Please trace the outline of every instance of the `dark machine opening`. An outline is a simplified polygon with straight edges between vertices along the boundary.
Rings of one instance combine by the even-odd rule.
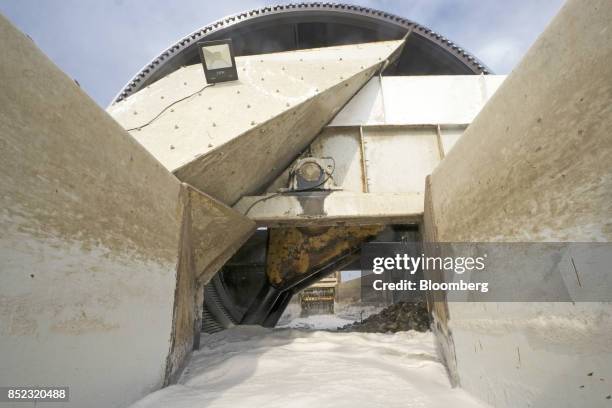
[[[202,332],[213,333],[241,324],[248,324],[274,327],[294,295],[299,293],[318,281],[337,272],[361,270],[360,257],[361,244],[368,242],[421,242],[421,236],[418,225],[371,225],[365,226],[295,227],[259,229],[220,270],[204,288],[203,322]],[[382,296],[365,291],[362,300],[366,302],[380,299],[367,299],[367,296]],[[403,300],[397,294],[398,298],[384,299],[389,304]],[[314,291],[324,298],[330,301],[323,291]],[[370,276],[363,276],[366,285]]]

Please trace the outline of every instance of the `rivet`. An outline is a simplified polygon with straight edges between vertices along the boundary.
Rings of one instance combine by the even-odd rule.
[[[282,67],[283,72],[285,69],[285,67]]]
[[[246,109],[248,109],[252,108],[251,107],[250,103],[249,105],[248,103],[246,107],[248,108]]]
[[[279,93],[279,89],[276,89],[276,93]]]
[[[212,124],[213,127],[216,127],[216,123],[214,121]]]
[[[136,111],[134,111],[133,114],[136,115],[139,113]]]
[[[265,61],[262,59],[259,61],[262,63]]]
[[[187,82],[184,82],[185,87],[187,84]]]
[[[164,99],[164,96],[160,96],[160,99]]]
[[[304,79],[303,75],[302,77],[300,77],[301,80],[305,80]]]
[[[323,70],[326,68],[323,66],[320,68]]]
[[[262,76],[261,81],[264,81],[264,77],[263,78]]]
[[[340,76],[340,80],[343,80],[343,76]]]
[[[174,150],[176,148],[172,145],[170,145],[170,150]]]
[[[237,90],[237,94],[240,94],[240,90]]]
[[[209,148],[213,147],[213,145],[214,144],[210,143],[208,145]]]
[[[255,121],[251,121],[251,125],[255,125]]]
[[[212,106],[211,108],[209,105],[208,110],[212,110]]]
[[[174,112],[174,109],[170,109],[170,112]]]
[[[180,127],[177,125],[175,125],[174,128],[177,129]]]
[[[286,106],[289,107],[291,105],[288,103],[286,103]]]

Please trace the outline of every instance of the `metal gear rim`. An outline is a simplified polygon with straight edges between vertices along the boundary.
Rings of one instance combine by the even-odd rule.
[[[180,39],[147,64],[128,82],[114,99],[113,103],[118,102],[141,89],[143,83],[162,66],[183,50],[195,42],[200,41],[216,31],[230,27],[248,20],[268,15],[299,11],[332,11],[356,14],[362,16],[370,17],[408,29],[412,29],[416,33],[427,38],[434,43],[449,52],[471,69],[476,74],[490,74],[491,70],[482,62],[464,49],[445,37],[424,26],[405,18],[386,12],[366,7],[340,3],[321,2],[302,3],[268,6],[239,13],[225,17],[203,27]]]

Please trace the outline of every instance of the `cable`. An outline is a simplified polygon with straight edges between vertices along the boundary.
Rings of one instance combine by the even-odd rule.
[[[336,167],[336,163],[334,157],[322,157],[322,159],[328,159],[332,160],[333,164],[333,168],[332,168],[331,172],[327,173],[329,175],[322,182],[314,186],[308,188],[302,189],[298,189],[289,191],[281,192],[277,192],[269,196],[264,197],[257,200],[252,203],[243,214],[245,217],[253,207],[257,204],[281,195],[300,192],[306,192],[314,190],[323,185],[332,178],[332,176],[335,171]]]
[[[278,192],[275,193],[269,196],[267,196],[257,200],[250,205],[244,213],[243,215],[246,216],[253,207],[257,204],[261,202],[265,201],[283,194],[284,193]]]
[[[166,107],[148,122],[140,126],[128,129],[126,129],[128,132],[136,130],[140,130],[149,125],[157,119],[166,111],[173,106],[187,99],[192,97],[197,94],[201,92],[205,89],[211,86],[215,86],[215,83],[211,83],[213,84],[208,84],[193,93],[186,96],[180,99],[175,101]]]

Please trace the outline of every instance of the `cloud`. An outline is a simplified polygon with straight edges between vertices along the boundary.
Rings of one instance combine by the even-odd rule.
[[[475,52],[476,55],[490,67],[496,67],[495,71],[504,73],[508,73],[516,64],[520,59],[525,51],[524,48],[519,41],[512,38],[502,38],[502,39],[482,44]]]

